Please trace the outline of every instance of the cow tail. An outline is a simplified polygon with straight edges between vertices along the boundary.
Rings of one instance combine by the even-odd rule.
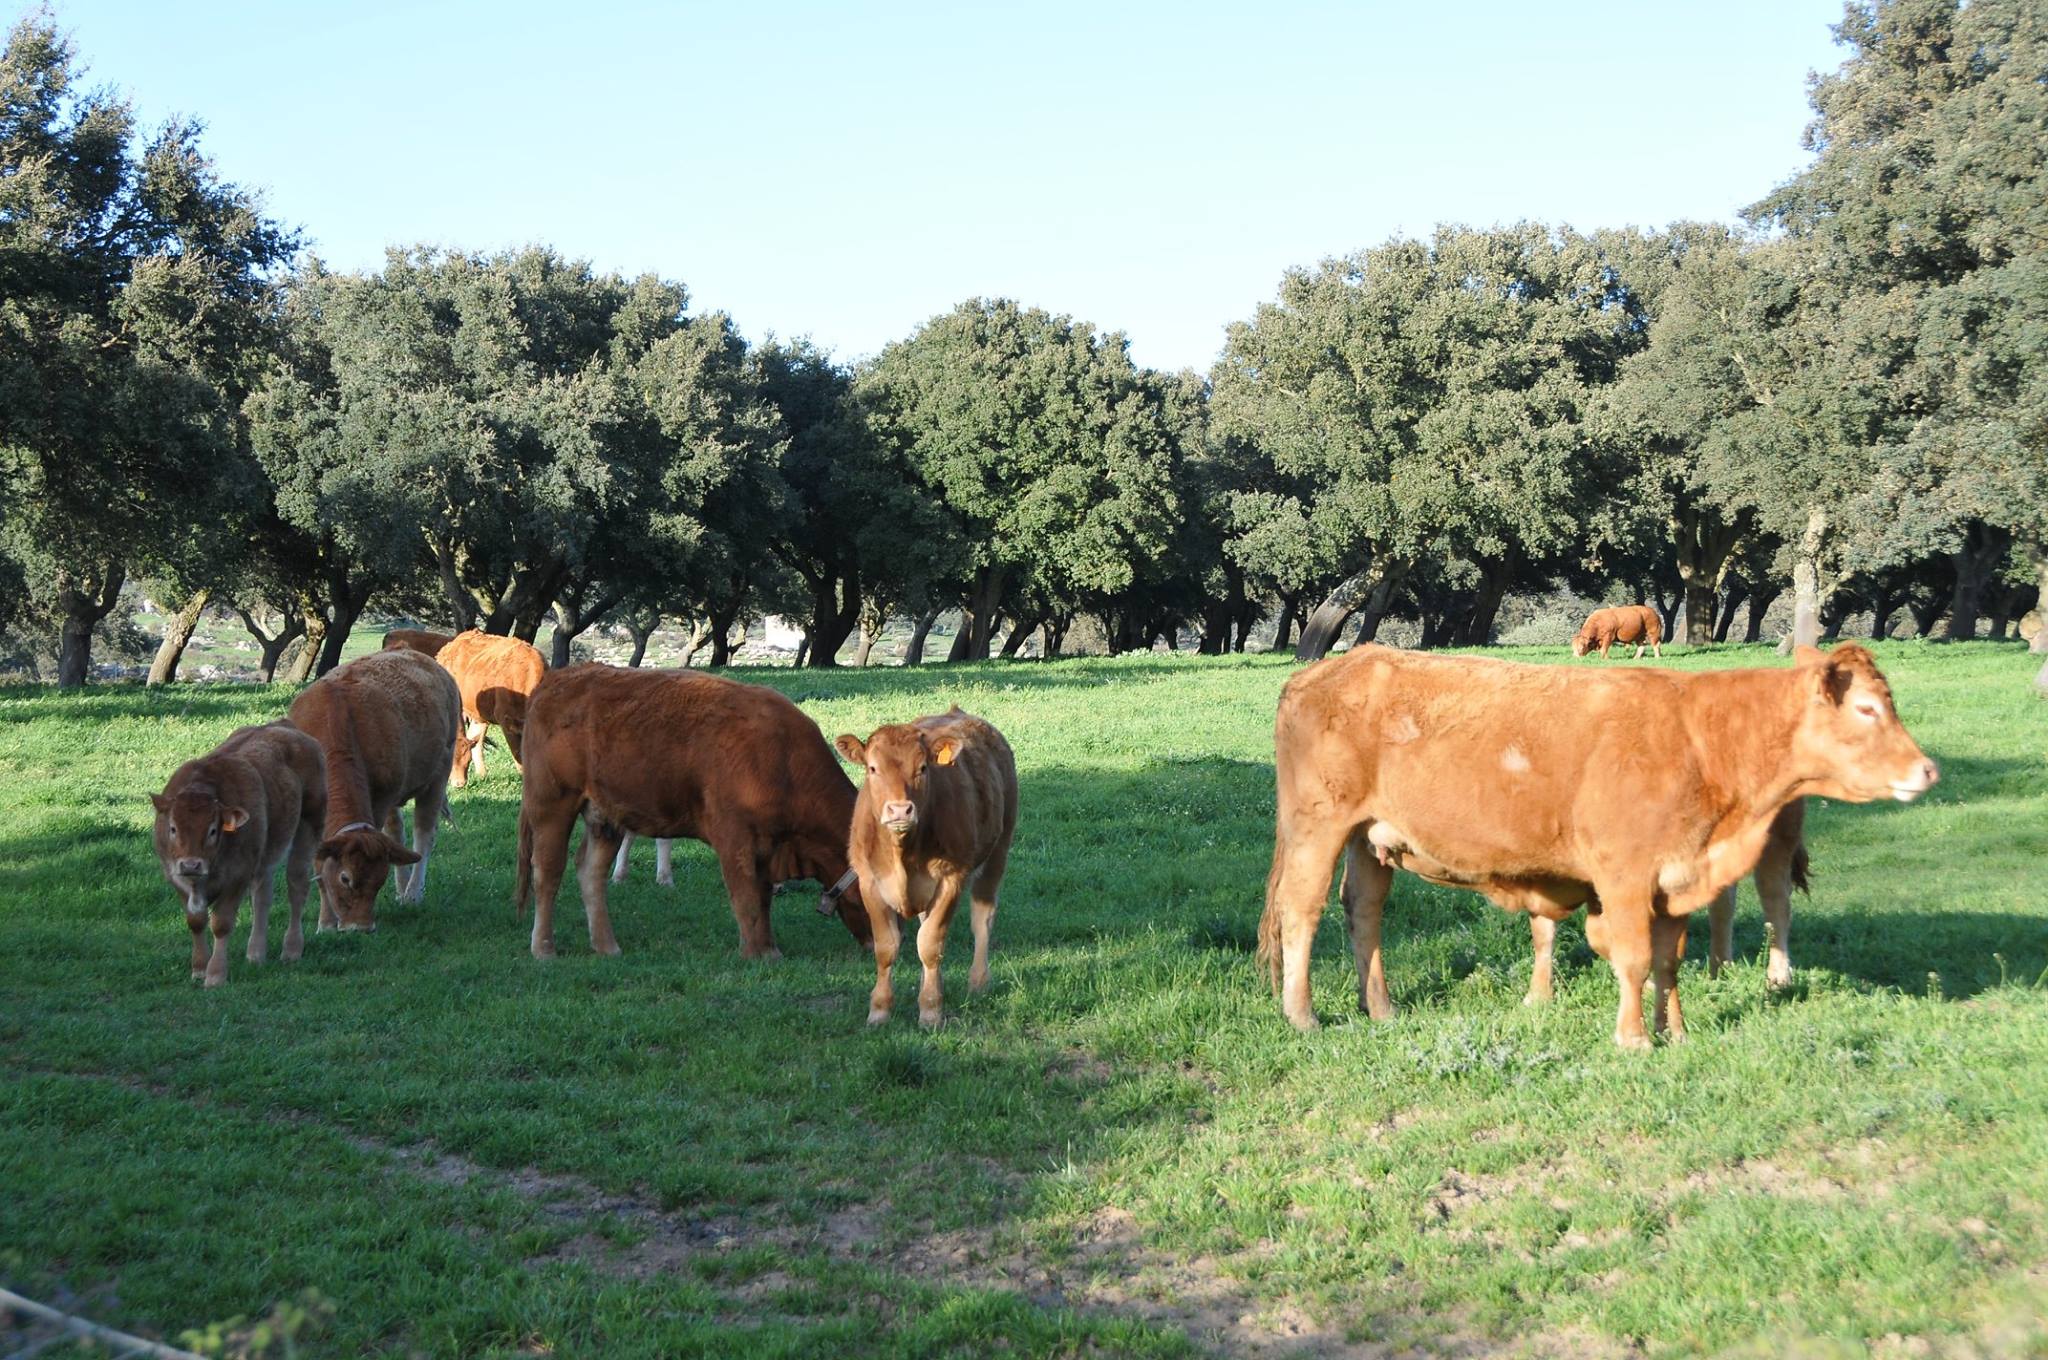
[[[1284,838],[1276,847],[1272,868],[1269,872],[1264,909],[1259,924],[1256,957],[1273,991],[1278,992],[1282,984],[1283,954],[1281,942],[1282,927],[1281,914],[1276,903],[1277,893],[1284,860]]]
[[[1810,896],[1809,856],[1805,845],[1801,843],[1795,850],[1791,861],[1790,874],[1793,886],[1801,892]]]
[[[530,818],[522,800],[517,826],[517,856],[515,880],[515,920],[524,918],[531,891],[534,834]]]

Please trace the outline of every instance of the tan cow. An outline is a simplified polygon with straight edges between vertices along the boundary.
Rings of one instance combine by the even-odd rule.
[[[1803,842],[1805,801],[1796,799],[1782,807],[1773,822],[1753,875],[1767,927],[1768,943],[1767,983],[1774,988],[1789,986],[1793,975],[1789,955],[1789,924],[1792,890],[1809,891],[1809,857]],[[1552,1000],[1554,945],[1557,921],[1533,912],[1529,917],[1535,956],[1531,984],[1523,1004],[1536,1005]],[[1732,929],[1739,884],[1731,883],[1709,907],[1710,933],[1709,966],[1712,977],[1732,958]]]
[[[382,641],[382,650],[414,650],[430,657],[437,657],[439,653],[452,639],[451,635],[424,630],[410,629],[393,629],[386,633]]]
[[[259,964],[267,959],[267,932],[276,868],[285,863],[290,922],[281,956],[288,962],[299,958],[303,948],[301,920],[326,805],[324,761],[318,743],[288,722],[238,728],[210,754],[179,766],[161,793],[150,796],[155,810],[154,843],[165,878],[183,897],[192,943],[191,976],[209,988],[223,984],[227,975],[227,946],[244,893],[252,896],[254,917],[245,957]],[[210,922],[213,939],[210,960],[203,941]]]
[[[1582,657],[1596,647],[1604,660],[1615,643],[1635,645],[1634,659],[1640,659],[1646,644],[1650,647],[1654,655],[1661,658],[1662,619],[1655,609],[1642,604],[1598,609],[1590,614],[1571,643],[1574,657]]]
[[[921,1025],[938,1027],[943,1017],[940,971],[946,933],[963,888],[970,892],[975,949],[968,986],[977,994],[987,986],[991,928],[1017,818],[1018,786],[1012,749],[995,726],[954,706],[948,713],[877,728],[865,742],[848,733],[834,743],[843,758],[866,772],[852,820],[850,855],[872,926],[877,980],[870,999],[869,1025],[887,1022],[893,1005],[892,969],[900,942],[900,921],[923,916],[916,941],[923,970],[919,998]]]
[[[484,775],[484,738],[491,724],[500,727],[515,764],[519,763],[526,701],[548,668],[538,649],[520,639],[470,630],[456,636],[439,652],[437,660],[455,678],[461,697],[464,725],[457,742],[450,779],[455,788],[465,787],[471,775]]]
[[[1312,939],[1340,855],[1363,1010],[1378,1020],[1393,1016],[1380,951],[1381,913],[1394,868],[1481,892],[1502,907],[1558,918],[1587,905],[1587,941],[1612,966],[1620,986],[1616,1043],[1645,1048],[1641,990],[1654,968],[1656,1028],[1683,1036],[1676,984],[1687,918],[1756,867],[1782,807],[1805,796],[1909,801],[1934,784],[1939,774],[1897,720],[1888,686],[1868,651],[1849,643],[1826,654],[1803,647],[1794,667],[1690,673],[1640,669],[1590,671],[1479,658],[1418,655],[1370,645],[1303,669],[1285,687],[1276,724],[1276,843],[1259,946],[1296,1027],[1315,1028],[1307,970]]]
[[[866,945],[870,926],[846,852],[856,794],[815,724],[775,690],[692,671],[645,670],[586,663],[547,673],[527,705],[515,903],[522,911],[530,894],[537,903],[530,949],[536,958],[553,957],[553,914],[575,821],[582,815],[585,829],[576,869],[594,951],[620,953],[608,916],[605,880],[623,834],[697,838],[718,855],[745,957],[780,957],[770,928],[769,907],[774,883],[809,878],[827,884],[818,911],[836,915]]]
[[[438,821],[444,807],[452,755],[461,720],[460,699],[453,678],[435,661],[413,650],[398,649],[370,654],[337,668],[304,690],[290,706],[291,721],[318,740],[326,758],[327,800],[324,839],[315,858],[322,884],[321,928],[375,930],[375,898],[395,865],[400,866],[395,886],[399,902],[421,902]],[[414,803],[413,848],[405,849],[399,809],[407,800]]]

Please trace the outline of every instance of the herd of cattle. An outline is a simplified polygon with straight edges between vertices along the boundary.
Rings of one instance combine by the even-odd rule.
[[[283,864],[291,914],[282,957],[300,957],[304,900],[317,876],[321,929],[375,930],[375,901],[389,877],[401,902],[420,902],[448,790],[482,768],[484,734],[496,725],[524,777],[515,862],[517,907],[534,902],[531,953],[553,955],[553,915],[576,820],[584,822],[576,874],[594,951],[618,954],[605,899],[633,836],[657,838],[666,880],[669,838],[695,837],[716,853],[746,957],[777,956],[768,910],[777,884],[806,879],[825,885],[817,910],[836,915],[875,960],[869,1023],[888,1020],[903,923],[919,918],[920,1021],[941,1023],[940,966],[947,927],[964,890],[972,905],[972,991],[987,985],[990,936],[1019,807],[1014,754],[996,727],[959,709],[836,739],[837,754],[864,775],[856,787],[815,724],[778,691],[703,673],[579,665],[549,672],[535,648],[512,637],[403,631],[299,693],[282,721],[237,730],[213,752],[179,767],[155,803],[155,843],[165,876],[185,900],[194,978],[220,985],[241,898],[254,901],[247,958],[264,960],[275,870]],[[1792,887],[1805,887],[1804,797],[1912,800],[1939,775],[1902,726],[1872,654],[1854,644],[1801,652],[1794,667],[1693,673],[1640,669],[1602,671],[1361,647],[1298,672],[1283,690],[1275,732],[1278,828],[1258,946],[1292,1023],[1313,1029],[1308,954],[1338,861],[1363,1011],[1392,1018],[1381,953],[1381,915],[1395,868],[1529,914],[1537,956],[1528,1001],[1549,999],[1554,924],[1583,906],[1590,946],[1610,963],[1620,986],[1616,1043],[1647,1048],[1642,997],[1654,981],[1654,1028],[1683,1037],[1676,979],[1690,913],[1710,908],[1713,966],[1727,960],[1736,881],[1753,871],[1771,930],[1770,983],[1790,981],[1786,941]],[[1655,613],[1599,610],[1581,631],[1573,652],[1660,640]],[[405,846],[399,809],[414,804],[412,846]]]

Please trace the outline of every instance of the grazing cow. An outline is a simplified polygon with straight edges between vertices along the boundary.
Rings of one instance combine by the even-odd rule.
[[[1620,989],[1616,1042],[1627,1049],[1648,1047],[1642,1016],[1642,987],[1654,968],[1656,1028],[1683,1037],[1675,980],[1687,919],[1757,865],[1783,806],[1804,796],[1909,801],[1935,783],[1939,773],[1900,725],[1886,683],[1868,650],[1848,643],[1826,653],[1803,647],[1794,667],[1691,673],[1636,669],[1592,672],[1487,659],[1415,655],[1370,645],[1302,670],[1285,687],[1276,722],[1277,825],[1259,947],[1296,1027],[1314,1029],[1307,963],[1336,859],[1347,860],[1343,893],[1364,1009],[1375,1019],[1392,1018],[1380,951],[1381,912],[1394,869],[1480,892],[1504,908],[1560,918],[1586,905],[1588,942],[1614,969]]]
[[[1661,658],[1662,619],[1655,609],[1643,604],[1597,609],[1591,613],[1571,642],[1574,657],[1582,657],[1596,647],[1604,660],[1614,644],[1635,644],[1634,659],[1640,659],[1646,644],[1650,647],[1654,655]]]
[[[661,886],[673,886],[672,842],[671,838],[655,838],[656,850],[656,883]],[[625,833],[621,838],[611,874],[611,883],[624,882],[627,876],[629,851],[634,838],[631,833]]]
[[[1778,810],[1754,870],[1754,879],[1768,928],[1768,984],[1775,988],[1787,987],[1793,978],[1788,949],[1791,891],[1809,891],[1809,859],[1803,840],[1805,801],[1796,799]],[[1531,983],[1523,1004],[1542,1004],[1552,999],[1554,943],[1557,921],[1531,912],[1530,923],[1535,958]],[[1710,904],[1709,976],[1715,976],[1732,957],[1732,927],[1739,885],[1732,883]]]
[[[606,874],[624,834],[700,839],[716,852],[740,934],[742,956],[779,958],[768,919],[773,884],[807,877],[828,885],[818,902],[821,914],[836,914],[864,946],[870,939],[868,918],[847,860],[847,840],[856,794],[815,724],[775,690],[697,672],[631,669],[588,663],[547,673],[527,703],[515,903],[522,912],[530,893],[537,902],[530,949],[537,959],[553,956],[553,915],[574,821],[582,813],[585,826],[577,873],[594,951],[618,954],[606,907]]]
[[[454,680],[437,662],[409,649],[370,654],[337,668],[302,692],[290,707],[291,721],[319,741],[326,759],[327,799],[325,837],[316,857],[322,885],[320,928],[375,931],[375,899],[394,866],[417,865],[410,873],[400,867],[396,885],[399,902],[421,902],[438,820],[444,808],[452,754],[461,720],[460,699]],[[405,849],[399,809],[407,800],[414,803],[413,848]]]
[[[548,668],[538,649],[520,639],[469,630],[453,638],[436,659],[456,680],[461,697],[464,725],[457,742],[450,779],[455,787],[464,787],[471,776],[484,774],[483,739],[490,725],[499,725],[515,764],[519,763],[526,701]]]
[[[892,969],[900,941],[900,921],[923,915],[916,942],[923,969],[919,998],[921,1025],[934,1028],[943,1020],[940,969],[947,929],[963,888],[970,890],[975,947],[969,986],[977,994],[987,986],[991,927],[1017,819],[1018,787],[1012,750],[995,726],[954,706],[948,713],[877,728],[865,743],[848,733],[835,743],[843,758],[866,771],[853,819],[849,851],[872,927],[877,980],[870,999],[869,1025],[887,1022],[893,1004]]]
[[[436,657],[453,639],[451,635],[424,630],[410,629],[393,629],[384,634],[381,650],[414,650],[430,657]]]
[[[192,941],[191,976],[210,988],[226,982],[228,945],[243,894],[252,895],[254,918],[247,948],[248,961],[260,963],[267,958],[267,928],[277,866],[285,862],[290,921],[281,956],[287,961],[299,959],[303,946],[301,919],[326,806],[324,762],[319,744],[287,721],[238,729],[210,754],[179,766],[161,794],[152,795],[155,847],[166,879],[183,897]],[[213,942],[210,960],[203,941],[210,920]]]

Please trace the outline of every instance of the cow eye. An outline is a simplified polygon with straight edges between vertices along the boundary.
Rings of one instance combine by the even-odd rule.
[[[343,887],[348,888],[353,888],[353,881],[351,875],[344,871],[340,876],[340,881]]]
[[[1854,705],[1855,711],[1867,721],[1877,721],[1881,715],[1880,707],[1874,702],[1867,700],[1861,700]]]
[[[219,830],[218,825],[210,826],[207,835],[207,840],[210,842],[218,838]]]

